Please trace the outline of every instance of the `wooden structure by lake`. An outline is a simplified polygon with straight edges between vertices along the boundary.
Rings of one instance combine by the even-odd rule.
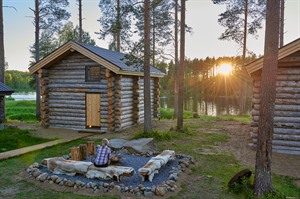
[[[115,131],[126,128],[144,121],[144,103],[143,94],[144,86],[142,64],[135,64],[129,65],[125,55],[121,53],[73,41],[69,41],[33,66],[29,68],[30,73],[38,73],[41,80],[41,115],[42,125],[57,128],[84,129],[96,129],[100,131],[108,132]],[[151,67],[151,97],[152,115],[154,118],[158,116],[159,102],[159,77],[163,77],[164,73],[154,67]]]
[[[300,38],[279,49],[278,64],[278,69],[276,87],[276,95],[274,119],[273,150],[273,151],[281,153],[296,154],[300,155]],[[252,116],[253,118],[251,136],[255,146],[257,142],[258,128],[258,123],[260,115],[260,102],[261,80],[261,75],[263,63],[263,57],[247,64],[246,68],[253,80]]]
[[[1,131],[4,127],[5,117],[4,113],[5,115],[5,107],[3,106],[3,102],[5,98],[6,95],[10,95],[14,92],[13,89],[12,89],[6,85],[4,83],[0,82],[0,129]]]

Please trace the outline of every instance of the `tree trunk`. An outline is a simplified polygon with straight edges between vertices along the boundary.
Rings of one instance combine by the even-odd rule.
[[[178,97],[178,107],[177,126],[177,130],[182,130],[183,128],[183,109],[184,89],[184,73],[185,45],[185,9],[186,11],[185,4],[185,0],[181,0],[181,20],[180,47],[180,64],[178,72],[178,84],[179,88]]]
[[[152,65],[155,66],[155,46],[156,48],[155,41],[155,24],[156,26],[155,21],[155,13],[156,15],[155,10],[155,6],[153,6],[152,21],[153,25],[152,23]]]
[[[174,32],[175,36],[175,66],[174,71],[175,77],[178,77],[178,0],[175,0],[175,28]],[[173,117],[176,118],[177,118],[178,106],[178,80],[177,78],[173,78],[174,82],[174,113]]]
[[[116,40],[117,38],[117,44],[116,48],[118,49],[116,49],[119,53],[121,49],[121,43],[120,45],[121,39],[121,35],[120,31],[121,33],[121,29],[120,14],[120,0],[117,0],[117,26],[116,35],[117,33],[116,38],[117,36]]]
[[[247,46],[247,32],[248,14],[248,0],[245,0],[245,4],[244,23],[244,31],[243,46],[242,65],[242,76],[247,75],[246,68],[245,70],[245,65]],[[245,113],[246,108],[247,90],[247,83],[246,78],[241,78],[240,102],[239,106],[240,110],[240,115],[246,114]]]
[[[40,22],[39,4],[39,0],[35,0],[35,59],[36,63],[38,62],[40,58],[39,53],[40,55],[40,51],[39,47],[40,47],[39,41],[40,27],[39,28]],[[39,120],[41,116],[41,100],[40,95],[41,97],[40,79],[38,75],[39,74],[35,74],[36,88],[36,116]]]
[[[278,62],[278,54],[279,20],[279,1],[275,0],[267,0],[265,40],[264,56],[262,72],[261,91],[261,101],[259,122],[257,144],[254,187],[255,192],[259,197],[265,193],[273,191],[271,176],[272,143],[273,129],[273,120],[275,103],[276,87],[276,77]]]
[[[79,4],[79,41],[82,42],[83,33],[82,22],[82,0],[78,0]]]
[[[0,0],[0,82],[4,83],[5,81],[4,71],[5,69],[5,64],[4,47],[4,38],[3,21],[3,2],[4,1]],[[3,124],[5,121],[5,97],[0,97],[0,131],[2,127],[3,129]]]
[[[151,93],[150,88],[151,90],[150,79],[150,0],[144,0],[145,7],[144,28],[144,132],[149,132],[152,130],[151,105]]]
[[[280,35],[279,40],[279,47],[282,47],[284,44],[284,16],[285,4],[285,0],[280,0],[280,24],[279,37]]]

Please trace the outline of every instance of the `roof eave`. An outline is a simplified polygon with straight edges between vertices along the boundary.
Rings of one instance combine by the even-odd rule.
[[[71,52],[75,50],[76,51],[80,53],[98,63],[101,65],[107,66],[110,70],[118,74],[120,70],[120,68],[114,65],[95,54],[84,48],[76,43],[72,41],[70,41],[68,42],[56,50],[46,57],[35,64],[29,68],[29,72],[32,74],[37,72],[40,69],[48,65],[56,60],[56,59],[69,51]]]
[[[140,76],[144,76],[144,72],[130,71],[119,70],[121,71],[117,74],[124,75]],[[160,78],[164,76],[164,74],[152,73],[149,75],[152,77],[158,77]]]
[[[293,41],[279,49],[278,54],[278,60],[279,60],[300,50],[300,38],[294,41]],[[246,69],[247,71],[250,75],[255,72],[261,69],[262,69],[263,65],[263,57],[260,58],[246,65]]]
[[[15,91],[6,91],[4,92],[0,92],[0,96],[2,96],[13,95],[11,94]]]

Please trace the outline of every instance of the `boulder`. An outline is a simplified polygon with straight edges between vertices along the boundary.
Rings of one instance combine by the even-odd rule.
[[[114,150],[118,150],[122,149],[125,145],[125,143],[128,141],[124,139],[111,139],[109,142],[109,147],[110,147]]]
[[[153,138],[140,138],[142,139],[132,140],[128,141],[123,139],[111,139],[110,142],[109,146],[113,149],[115,150],[119,150],[123,148],[127,149],[129,152],[134,153],[140,154],[155,153],[157,149],[156,145],[154,142]]]

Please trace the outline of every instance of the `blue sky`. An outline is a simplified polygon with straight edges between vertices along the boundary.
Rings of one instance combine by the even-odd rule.
[[[204,58],[208,56],[233,56],[241,54],[241,49],[233,42],[221,41],[217,39],[224,30],[217,22],[218,16],[220,13],[225,11],[225,6],[214,5],[211,0],[188,0],[186,18],[187,24],[193,28],[193,34],[186,35],[186,58]],[[14,6],[17,10],[6,8],[3,9],[4,15],[4,32],[5,54],[6,60],[9,64],[9,69],[27,71],[30,59],[29,46],[34,43],[34,27],[32,23],[32,19],[33,14],[29,7],[34,7],[34,0],[4,0],[2,5],[9,6]],[[84,30],[89,32],[92,38],[96,40],[97,45],[102,47],[107,48],[107,42],[99,40],[95,32],[99,31],[100,27],[97,21],[100,17],[99,0],[83,0],[83,18],[84,16],[83,26]],[[300,37],[300,0],[286,0],[285,21],[285,44],[290,42]],[[263,54],[264,36],[264,30],[260,30],[258,39],[249,38],[248,45],[248,49],[258,54]],[[78,10],[76,0],[69,0],[70,4],[69,11],[73,15],[70,19],[75,25],[78,24]]]

